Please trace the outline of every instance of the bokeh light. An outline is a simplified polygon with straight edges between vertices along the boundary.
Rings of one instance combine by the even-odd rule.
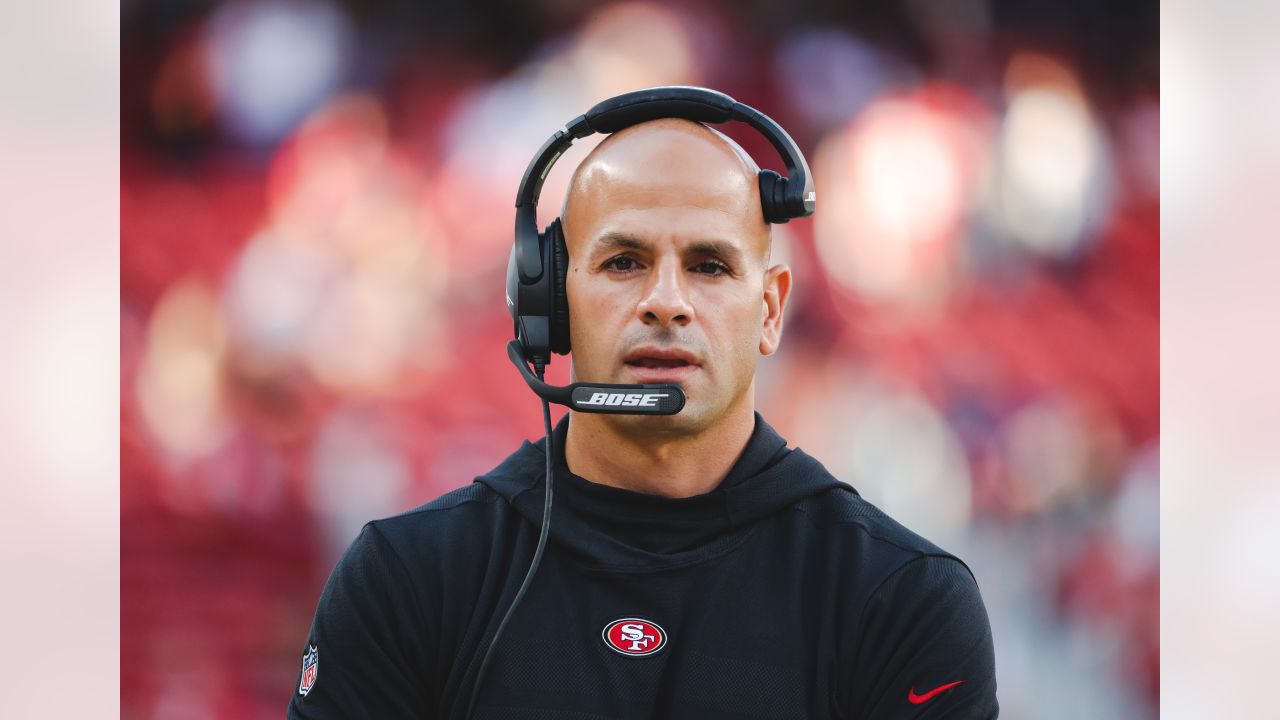
[[[773,78],[793,112],[824,131],[843,123],[876,98],[897,89],[913,86],[918,82],[918,74],[909,65],[882,48],[878,47],[839,27],[807,27],[789,34],[782,41],[773,63]]]
[[[975,175],[973,144],[980,141],[963,118],[929,102],[926,95],[887,98],[871,104],[845,129],[819,147],[815,173],[826,203],[814,222],[817,251],[834,280],[855,293],[890,304],[935,304],[943,301],[955,282],[957,237],[969,208]]]
[[[991,203],[999,226],[1010,238],[1036,253],[1053,258],[1073,257],[1105,214],[1106,153],[1099,132],[1070,69],[1044,56],[1026,54],[1015,56],[1008,69],[1006,83],[1009,105],[1001,135],[1000,156]]]
[[[226,351],[226,334],[212,289],[205,282],[192,278],[175,283],[160,301],[150,319],[137,387],[139,406],[150,430],[168,453],[178,460],[188,460],[212,451],[227,436],[228,422],[223,404],[223,364]]]
[[[559,78],[545,76],[542,81],[553,87],[579,87],[585,101],[576,105],[585,108],[599,101],[630,90],[661,85],[684,85],[693,83],[698,74],[692,33],[696,29],[691,16],[654,3],[629,2],[603,6],[589,18],[574,42],[565,65],[553,68],[564,75]],[[572,77],[571,83],[562,81]]]
[[[434,358],[423,349],[432,346],[444,326],[438,303],[448,287],[449,248],[418,203],[423,176],[397,156],[388,143],[385,115],[377,102],[367,96],[340,97],[309,119],[273,162],[270,187],[272,209],[269,224],[252,237],[231,274],[225,301],[239,358],[257,374],[285,371],[304,364],[318,382],[339,389],[377,392],[398,386],[408,374],[430,370]]]
[[[888,514],[909,527],[930,527],[936,542],[954,547],[969,525],[971,509],[969,466],[963,448],[954,430],[931,404],[917,393],[874,385],[860,398],[858,415],[845,432],[849,478],[855,478],[860,492]]]
[[[229,130],[240,139],[254,144],[277,142],[313,108],[341,86],[352,39],[348,21],[339,9],[324,0],[272,0],[265,2],[223,4],[207,25],[205,65],[213,90],[219,97],[219,107]]]

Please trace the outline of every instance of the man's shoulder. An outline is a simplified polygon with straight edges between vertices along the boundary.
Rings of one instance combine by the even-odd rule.
[[[833,488],[798,504],[795,509],[821,531],[823,547],[836,556],[836,564],[846,569],[839,574],[853,598],[847,608],[858,613],[862,622],[870,618],[878,622],[888,615],[895,617],[922,617],[931,612],[945,612],[986,627],[986,616],[976,577],[964,560],[902,524],[849,488]]]
[[[455,518],[464,517],[468,520],[474,520],[475,515],[487,513],[502,498],[483,483],[473,482],[467,485],[456,488],[416,507],[388,516],[370,522],[385,535],[395,535],[419,532],[422,528],[451,522]]]
[[[922,558],[946,559],[968,568],[960,558],[904,525],[864,498],[851,487],[845,486],[832,489],[806,499],[795,506],[796,510],[840,547],[854,552],[858,565],[869,569],[876,566],[885,575]]]
[[[428,502],[397,514],[373,520],[367,524],[400,555],[413,556],[446,548],[455,552],[465,547],[467,540],[484,538],[490,535],[486,530],[501,521],[506,511],[506,504],[498,494],[482,483],[474,482],[445,493]]]
[[[429,565],[455,571],[490,555],[489,549],[503,537],[503,527],[509,528],[515,511],[503,491],[509,489],[516,495],[527,490],[537,478],[530,474],[542,466],[535,462],[541,452],[527,441],[495,467],[464,486],[458,487],[416,507],[366,523],[366,530],[384,540],[407,566]]]
[[[916,554],[949,554],[934,543],[903,525],[856,492],[850,485],[831,489],[806,499],[796,506],[796,510],[808,517],[813,524],[819,528],[860,532],[872,540],[899,548],[905,552]]]

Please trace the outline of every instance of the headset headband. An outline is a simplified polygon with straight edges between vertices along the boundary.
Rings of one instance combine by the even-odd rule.
[[[678,118],[717,125],[732,120],[747,123],[765,136],[781,156],[787,170],[787,177],[780,177],[768,170],[760,171],[761,197],[765,220],[771,223],[786,223],[790,218],[811,216],[816,206],[816,195],[808,165],[799,149],[786,131],[766,115],[722,93],[704,88],[684,86],[666,86],[630,92],[599,103],[555,132],[536,153],[521,181],[516,200],[515,261],[521,283],[536,283],[544,271],[538,241],[536,208],[545,178],[555,163],[574,141],[595,133],[610,134],[634,125],[661,118]]]

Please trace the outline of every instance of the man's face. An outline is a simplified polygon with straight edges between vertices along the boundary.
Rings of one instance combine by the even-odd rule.
[[[698,125],[636,126],[629,136],[596,150],[576,176],[563,219],[570,262],[566,287],[570,310],[573,380],[614,383],[678,383],[687,395],[686,407],[676,416],[610,416],[610,420],[634,433],[685,434],[703,430],[740,403],[754,404],[751,393],[758,356],[775,351],[781,330],[781,313],[791,279],[785,266],[768,267],[769,231],[763,220],[754,172],[721,139]]]

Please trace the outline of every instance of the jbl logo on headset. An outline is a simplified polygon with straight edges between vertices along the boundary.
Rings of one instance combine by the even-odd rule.
[[[657,402],[661,398],[669,397],[667,393],[616,393],[594,392],[588,400],[577,401],[577,405],[590,406],[624,406],[655,407]]]

